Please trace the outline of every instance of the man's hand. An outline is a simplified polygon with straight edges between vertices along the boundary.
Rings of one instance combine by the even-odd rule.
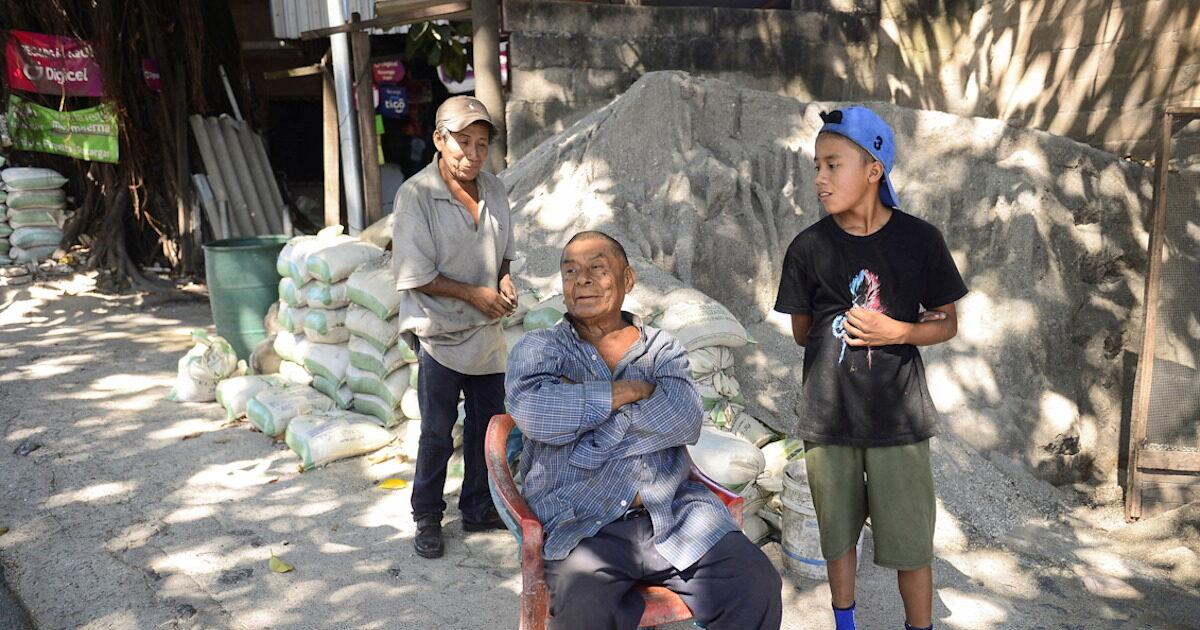
[[[849,336],[845,340],[848,345],[855,346],[881,346],[905,343],[905,339],[913,324],[899,321],[879,312],[858,307],[854,307],[848,311],[843,327]]]
[[[499,293],[511,302],[511,307],[505,315],[510,315],[516,311],[517,303],[518,299],[516,287],[510,275],[506,274],[499,279]]]
[[[497,291],[487,287],[477,286],[469,293],[468,301],[476,308],[489,317],[494,318],[502,317],[514,311],[516,302]]]
[[[616,410],[620,407],[649,397],[654,393],[656,386],[652,384],[635,380],[622,379],[612,382],[612,410]]]

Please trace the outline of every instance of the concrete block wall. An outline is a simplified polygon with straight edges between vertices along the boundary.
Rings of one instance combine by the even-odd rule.
[[[1200,2],[1189,0],[794,0],[792,11],[629,6],[601,4],[509,0],[504,3],[504,26],[510,33],[511,94],[508,103],[510,162],[618,95],[642,75],[654,70],[679,70],[807,100],[890,102],[905,106],[1010,120],[1015,124],[1046,130],[1116,153],[1152,157],[1154,121],[1163,104],[1200,105]]]
[[[775,92],[809,101],[833,88],[858,99],[868,99],[874,34],[880,20],[877,13],[827,13],[812,11],[766,11],[719,8],[658,8],[588,3],[533,2],[526,0],[510,0],[504,4],[504,27],[510,31],[509,60],[512,90],[508,101],[509,161],[514,161],[545,139],[613,99],[648,71],[681,69],[697,75],[721,79],[741,86]],[[829,62],[860,77],[851,86],[827,70]]]

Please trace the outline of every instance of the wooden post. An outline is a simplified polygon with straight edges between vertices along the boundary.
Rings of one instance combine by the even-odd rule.
[[[1135,380],[1135,389],[1130,430],[1126,493],[1126,519],[1131,522],[1140,518],[1142,509],[1142,484],[1139,457],[1146,438],[1155,352],[1155,336],[1158,312],[1158,300],[1161,284],[1162,259],[1171,137],[1172,114],[1164,110],[1160,123],[1160,131],[1154,174],[1153,212],[1151,221],[1143,312],[1142,336]]]
[[[323,83],[323,161],[324,181],[324,226],[344,224],[341,218],[341,205],[339,153],[339,142],[336,99],[333,75],[330,66],[330,56],[327,52],[324,58],[322,75]]]
[[[166,88],[172,97],[175,149],[175,182],[177,194],[176,200],[179,230],[179,239],[182,253],[181,268],[186,274],[195,274],[198,268],[197,253],[200,249],[201,235],[200,223],[192,221],[194,200],[190,190],[190,170],[187,133],[187,98],[185,86],[185,71],[181,61],[175,61],[171,66],[171,75]]]
[[[364,30],[355,29],[350,32],[352,61],[355,84],[356,111],[358,120],[361,155],[365,220],[364,228],[383,218],[380,166],[378,159],[378,139],[376,128],[373,89],[373,73],[370,60],[370,35]],[[351,15],[350,25],[356,25],[361,21],[358,12]]]
[[[491,142],[487,167],[490,172],[498,173],[505,168],[507,155],[506,120],[499,57],[499,12],[497,0],[472,0],[473,50],[473,63],[475,82],[475,95],[486,107],[497,130],[496,138]]]

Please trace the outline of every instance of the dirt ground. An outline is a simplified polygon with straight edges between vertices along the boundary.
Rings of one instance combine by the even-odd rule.
[[[407,491],[376,488],[384,478],[412,479],[412,463],[354,458],[300,475],[294,454],[244,425],[227,425],[218,404],[164,401],[192,328],[212,326],[208,305],[201,291],[112,296],[97,292],[92,276],[63,274],[0,290],[0,529],[0,562],[9,585],[38,629],[141,630],[168,628],[246,630],[515,628],[521,583],[514,539],[505,532],[463,535],[454,508],[446,516],[448,556],[432,562],[414,556]],[[972,536],[971,512],[961,505],[939,520],[935,605],[936,626],[956,629],[1027,628],[1200,628],[1200,509],[1192,506],[1131,526],[1122,523],[1119,506],[1092,508],[1046,485],[1055,506],[1039,518],[1019,518],[986,537]],[[903,620],[893,574],[863,560],[858,597],[860,628],[901,628]],[[784,584],[786,630],[833,628],[824,583],[789,577]],[[972,474],[971,454],[947,442],[938,482]],[[290,573],[273,573],[267,566],[272,554],[296,566]],[[779,544],[768,543],[766,552],[782,567]],[[17,613],[0,592],[0,606]],[[999,477],[994,484],[1023,484]]]

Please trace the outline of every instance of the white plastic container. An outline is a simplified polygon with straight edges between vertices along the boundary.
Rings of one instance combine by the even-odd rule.
[[[791,573],[806,578],[820,580],[827,580],[827,564],[821,552],[819,529],[808,481],[805,460],[801,459],[789,463],[784,469],[782,502],[784,507],[781,543],[785,564]],[[861,531],[856,547],[856,567],[861,565],[863,534]]]

